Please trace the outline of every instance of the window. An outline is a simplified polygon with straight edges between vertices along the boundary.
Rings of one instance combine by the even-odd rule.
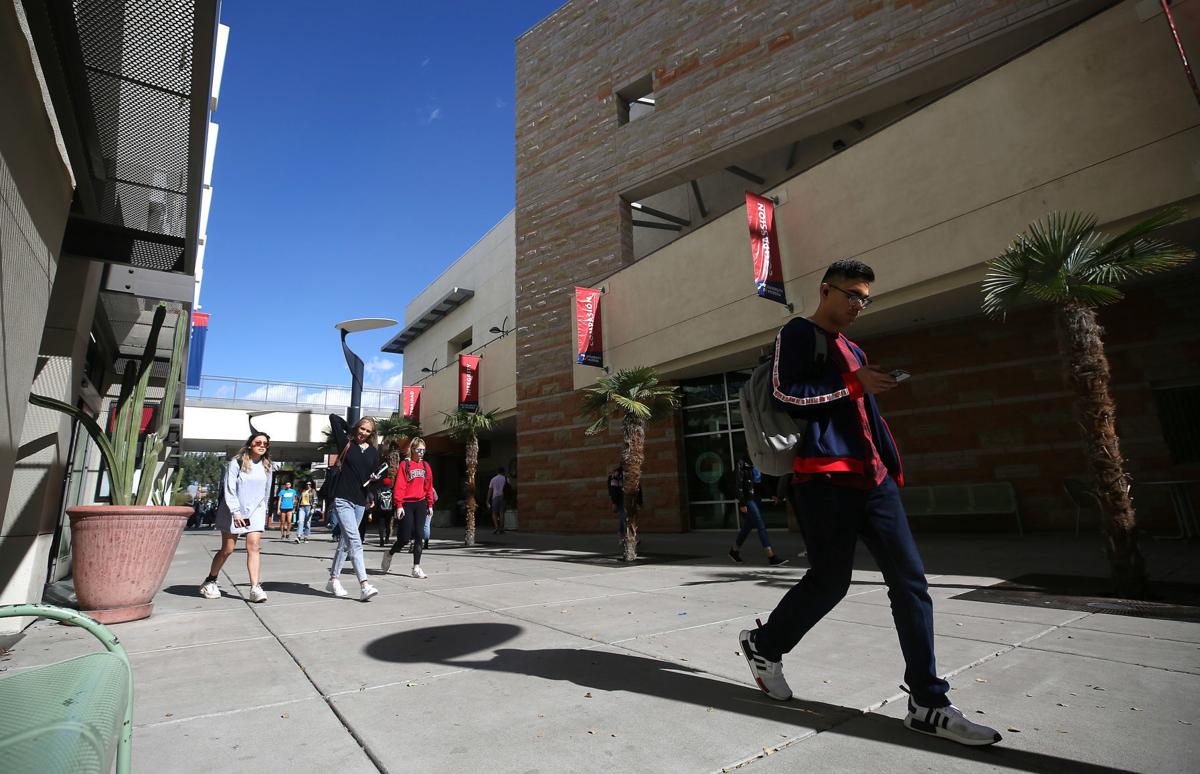
[[[634,82],[616,91],[618,111],[618,124],[622,125],[638,119],[654,111],[656,103],[654,92],[652,74],[647,74]]]
[[[684,461],[690,526],[694,529],[739,529],[741,515],[738,511],[735,498],[734,463],[747,450],[740,412],[740,388],[749,379],[750,370],[717,374],[681,382],[684,434]],[[776,478],[764,475],[762,483],[757,487],[762,515],[768,527],[787,527],[787,520],[784,506],[767,502],[776,492]]]
[[[472,345],[472,329],[468,328],[459,334],[453,337],[448,341],[447,348],[447,362],[453,361],[459,354],[469,350]]]

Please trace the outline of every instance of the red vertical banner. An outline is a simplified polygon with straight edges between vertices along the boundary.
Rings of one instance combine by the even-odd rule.
[[[415,423],[419,424],[420,418],[420,404],[421,386],[406,386],[402,388],[401,405],[401,415],[405,418],[411,419]]]
[[[600,309],[601,290],[589,288],[576,287],[576,316],[578,355],[577,364],[603,368],[603,348]]]
[[[477,411],[479,407],[479,374],[480,356],[474,355],[459,355],[459,407],[468,411]]]
[[[774,213],[775,206],[773,200],[746,191],[746,204],[756,289],[759,296],[787,305],[783,282],[780,253]]]

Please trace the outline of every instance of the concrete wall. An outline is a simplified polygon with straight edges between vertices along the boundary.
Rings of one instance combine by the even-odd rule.
[[[457,352],[448,352],[448,342],[470,329],[472,343],[468,350],[482,356],[480,368],[481,409],[511,412],[515,407],[515,336],[499,338],[488,330],[494,326],[510,329],[515,325],[514,252],[514,215],[511,211],[504,218],[406,306],[405,324],[413,321],[454,287],[470,288],[476,294],[436,323],[407,346],[404,355],[404,383],[408,386],[419,381],[423,387],[421,413],[423,430],[431,436],[442,429],[441,411],[452,411],[457,404]],[[432,366],[436,357],[439,372],[431,376],[421,373],[421,369]]]
[[[7,506],[0,518],[0,604],[40,599],[53,523],[40,509],[41,489],[24,475],[33,468],[42,468],[53,455],[68,423],[56,416],[34,417],[27,403],[31,384],[40,389],[56,376],[69,376],[69,367],[38,360],[58,263],[58,254],[73,190],[72,176],[58,144],[49,102],[36,69],[19,2],[0,2],[0,93],[4,94],[4,118],[0,123],[0,383],[4,389],[0,414],[0,503]],[[18,620],[0,621],[0,632],[16,630]],[[14,468],[22,471],[14,484]]]

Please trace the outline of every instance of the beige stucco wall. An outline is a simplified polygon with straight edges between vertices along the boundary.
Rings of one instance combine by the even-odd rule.
[[[511,329],[515,324],[515,243],[514,212],[509,212],[504,218],[407,305],[404,324],[410,323],[454,287],[470,288],[476,294],[409,344],[404,353],[404,384],[409,385],[419,381],[423,388],[421,410],[422,428],[428,435],[442,430],[441,411],[452,411],[457,403],[457,364],[448,351],[448,342],[469,328],[472,332],[471,350],[482,356],[480,368],[481,409],[507,413],[515,410],[515,335],[499,338],[488,330],[493,326]],[[422,368],[431,366],[436,357],[439,372],[431,376],[421,373]]]
[[[919,309],[923,298],[980,280],[984,261],[1000,252],[1028,223],[1058,208],[1095,212],[1102,223],[1117,221],[1173,203],[1191,203],[1193,212],[1200,211],[1200,114],[1160,15],[1140,22],[1132,1],[1109,10],[771,191],[782,199],[777,214],[787,293],[799,313],[812,312],[819,275],[834,258],[855,257],[875,267],[874,305],[855,330],[870,332],[872,315],[882,320],[898,307]],[[669,376],[736,352],[750,359],[790,314],[783,306],[759,299],[754,293],[745,214],[740,208],[608,278],[602,310],[607,363],[614,368],[653,364]],[[575,366],[575,388],[594,382],[599,370]],[[1194,25],[1194,12],[1182,20]]]
[[[5,117],[0,122],[0,382],[5,409],[0,412],[0,507],[6,508],[0,516],[0,604],[40,599],[54,522],[40,506],[45,490],[40,484],[47,466],[59,461],[61,438],[69,432],[69,421],[52,414],[31,423],[27,397],[36,377],[49,390],[52,382],[70,391],[70,363],[38,362],[58,263],[58,254],[73,191],[71,173],[63,156],[18,3],[0,0],[0,89]],[[0,620],[0,633],[12,631],[24,622],[14,619]],[[14,469],[20,471],[14,484]]]

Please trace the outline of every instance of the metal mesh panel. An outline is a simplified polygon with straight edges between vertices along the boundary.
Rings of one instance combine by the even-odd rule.
[[[190,90],[194,12],[192,0],[168,0],[116,2],[112,0],[75,0],[74,7],[79,36],[85,54],[85,64],[160,88],[186,94]]]
[[[182,192],[186,190],[188,129],[191,108],[186,98],[153,90],[109,75],[88,71],[87,78],[90,96],[94,107],[101,148],[109,176],[135,183]]]
[[[101,215],[106,222],[161,234],[180,237],[185,236],[187,199],[185,195],[164,192],[124,183],[106,182],[101,188]]]

